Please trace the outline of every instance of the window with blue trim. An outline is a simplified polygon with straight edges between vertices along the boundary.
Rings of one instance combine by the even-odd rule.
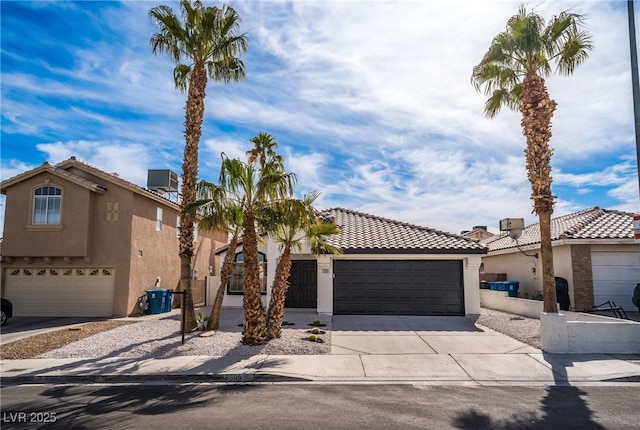
[[[45,186],[34,189],[33,213],[32,222],[35,225],[60,225],[61,214],[62,189],[54,186]]]

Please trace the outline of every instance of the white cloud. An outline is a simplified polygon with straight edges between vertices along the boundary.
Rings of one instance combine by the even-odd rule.
[[[337,2],[276,2],[248,1],[236,3],[251,45],[245,58],[249,79],[237,85],[208,84],[200,163],[201,176],[217,181],[221,151],[244,160],[250,139],[261,130],[271,133],[279,143],[290,169],[300,176],[300,191],[320,190],[319,207],[341,206],[454,232],[484,223],[491,227],[506,216],[521,216],[534,223],[523,157],[524,142],[518,113],[505,111],[492,121],[483,116],[485,96],[476,92],[469,81],[472,69],[521,3],[514,1],[474,2],[462,1],[367,1]],[[53,163],[75,155],[95,166],[144,185],[148,168],[181,170],[185,95],[175,90],[172,76],[173,64],[165,55],[153,56],[148,40],[155,30],[146,15],[153,2],[126,2],[102,10],[101,22],[109,29],[101,40],[82,45],[72,40],[63,41],[75,66],[67,68],[11,52],[4,54],[31,65],[20,72],[3,72],[3,132],[30,136],[41,143],[38,147]],[[547,17],[566,9],[585,14],[596,48],[572,77],[551,77],[546,81],[551,95],[559,104],[553,119],[554,184],[572,190],[558,199],[556,215],[583,208],[579,201],[595,206],[603,194],[623,207],[637,206],[637,192],[633,193],[634,161],[623,156],[634,151],[625,6],[618,2],[539,1],[526,3]],[[62,100],[62,104],[48,103],[49,99]]]
[[[146,186],[147,170],[160,167],[154,166],[155,157],[144,144],[123,144],[115,142],[101,141],[70,141],[68,142],[58,142],[47,144],[38,144],[38,149],[46,154],[49,161],[54,164],[75,156],[80,160],[108,173],[116,173],[122,178],[139,185]]]

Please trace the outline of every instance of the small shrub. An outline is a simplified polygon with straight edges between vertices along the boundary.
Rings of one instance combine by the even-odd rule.
[[[327,325],[325,324],[324,324],[319,320],[314,320],[313,322],[309,324],[309,325],[317,327],[323,327]]]
[[[305,340],[318,343],[324,343],[324,340],[319,337],[315,335],[312,334],[308,336],[302,339]]]

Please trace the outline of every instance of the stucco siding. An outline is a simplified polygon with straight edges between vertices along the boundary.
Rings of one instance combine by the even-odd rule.
[[[42,174],[15,185],[6,190],[6,205],[12,209],[5,212],[5,222],[3,242],[3,256],[10,257],[85,257],[88,253],[88,244],[89,224],[86,214],[92,191],[50,174]],[[34,190],[41,186],[52,186],[62,189],[61,204],[61,216],[59,225],[34,225],[32,221]]]

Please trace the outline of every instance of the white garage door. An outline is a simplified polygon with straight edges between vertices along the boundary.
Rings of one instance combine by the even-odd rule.
[[[594,304],[598,305],[608,301],[613,301],[624,309],[630,311],[637,311],[631,300],[635,286],[640,282],[640,251],[636,252],[628,252],[618,251],[606,252],[594,251],[591,256],[592,260],[593,283],[594,287]]]
[[[67,316],[110,317],[113,313],[113,302],[115,279],[113,268],[12,268],[7,270],[6,275],[5,297],[13,303],[13,316]]]

